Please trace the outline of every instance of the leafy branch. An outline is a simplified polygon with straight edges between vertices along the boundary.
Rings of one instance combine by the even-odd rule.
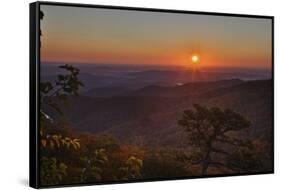
[[[50,107],[60,114],[63,114],[59,106],[55,100],[55,98],[57,98],[62,101],[66,102],[68,96],[72,95],[76,95],[76,97],[79,93],[79,88],[85,85],[79,80],[78,77],[80,71],[79,69],[67,64],[58,67],[65,70],[69,73],[65,74],[59,74],[54,82],[41,82],[40,85],[40,99],[41,105],[49,106]],[[40,111],[44,113],[42,110]]]

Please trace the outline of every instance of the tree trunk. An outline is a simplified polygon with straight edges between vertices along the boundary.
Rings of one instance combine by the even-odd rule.
[[[204,161],[202,165],[202,175],[207,175],[207,171],[209,166],[209,162],[205,161],[207,162]]]
[[[208,151],[206,156],[205,157],[205,158],[202,163],[202,172],[201,170],[202,174],[203,175],[207,175],[208,169],[209,166],[211,162],[210,151]]]

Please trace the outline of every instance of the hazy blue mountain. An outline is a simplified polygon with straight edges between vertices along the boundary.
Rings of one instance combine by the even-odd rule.
[[[198,86],[202,85],[202,88],[198,90],[196,95],[188,93],[184,95],[184,90],[180,91],[180,96],[126,96],[104,97],[88,97],[84,96],[74,97],[70,98],[70,105],[64,109],[65,115],[76,129],[96,133],[109,133],[116,137],[124,143],[130,143],[140,145],[148,145],[155,146],[159,145],[172,146],[180,146],[184,144],[183,139],[183,133],[176,123],[185,109],[190,108],[192,104],[197,103],[210,106],[219,106],[223,108],[229,108],[242,114],[249,119],[252,123],[249,133],[244,137],[258,136],[265,139],[271,139],[272,123],[272,91],[271,80],[250,81],[246,82],[238,80],[223,81],[211,82],[208,84],[213,88],[206,88],[207,82],[198,83]],[[170,87],[169,91],[184,88],[192,88],[192,83],[180,86]],[[118,92],[124,89],[114,89]]]

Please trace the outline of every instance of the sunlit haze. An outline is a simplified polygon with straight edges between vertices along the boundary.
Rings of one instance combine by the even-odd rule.
[[[184,66],[188,67],[196,63],[203,67],[214,67],[271,68],[271,20],[263,18],[230,17],[193,14],[187,14],[121,10],[58,6],[41,5],[41,9],[44,13],[44,18],[41,22],[42,37],[41,38],[41,60],[45,62],[65,62],[113,64],[143,64]]]

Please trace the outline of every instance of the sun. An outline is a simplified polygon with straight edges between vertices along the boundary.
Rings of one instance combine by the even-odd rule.
[[[197,64],[199,60],[199,56],[197,55],[192,55],[191,59],[192,63],[196,64],[196,62]]]

